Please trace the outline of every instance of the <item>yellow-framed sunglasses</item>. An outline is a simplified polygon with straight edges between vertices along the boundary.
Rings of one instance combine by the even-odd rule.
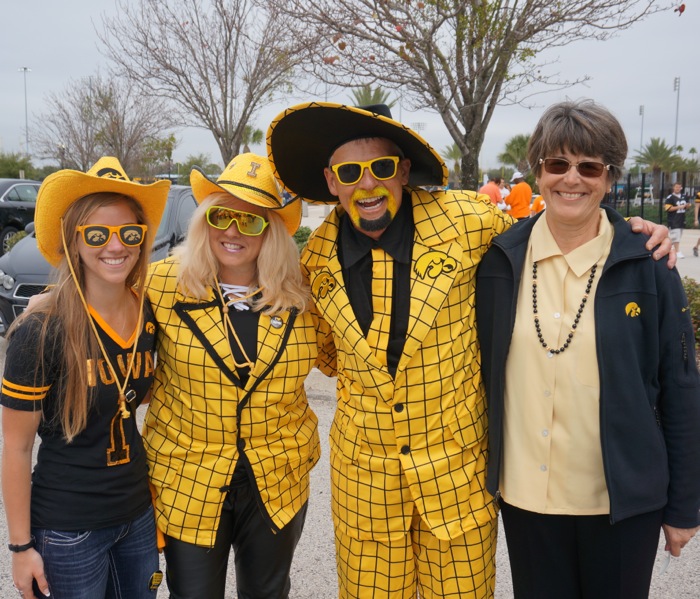
[[[402,159],[397,156],[383,156],[367,161],[354,161],[344,162],[330,166],[340,183],[344,185],[353,185],[360,181],[364,173],[365,169],[369,169],[373,177],[378,180],[387,180],[392,178],[396,175],[399,161]]]
[[[103,247],[108,244],[112,236],[116,234],[123,245],[127,247],[133,247],[140,246],[145,239],[148,228],[146,224],[126,224],[114,226],[94,224],[76,226],[76,231],[82,235],[82,239],[87,247],[98,248]]]
[[[212,206],[207,209],[206,214],[207,221],[210,226],[220,230],[226,230],[235,222],[238,230],[242,235],[249,236],[258,236],[262,234],[270,222],[259,215],[243,211],[228,208],[220,206]]]

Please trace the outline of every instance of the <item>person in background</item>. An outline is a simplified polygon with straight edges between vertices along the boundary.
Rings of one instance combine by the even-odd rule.
[[[310,102],[288,108],[274,119],[267,133],[268,153],[276,174],[290,192],[313,202],[338,205],[311,236],[301,258],[318,314],[330,327],[338,361],[338,405],[330,432],[331,492],[340,599],[440,597],[491,598],[494,592],[496,505],[485,487],[487,421],[473,306],[476,267],[494,238],[512,225],[512,219],[471,191],[444,191],[447,168],[425,139],[393,119],[386,104],[357,108],[334,103]]]
[[[130,181],[116,158],[103,157],[86,173],[64,169],[48,176],[40,187],[36,204],[36,237],[39,251],[57,271],[54,289],[14,322],[10,330],[1,392],[3,436],[2,489],[8,524],[14,584],[24,599],[48,596],[58,599],[154,599],[161,580],[145,453],[134,415],[139,404],[147,398],[153,377],[155,329],[153,314],[143,292],[151,245],[165,206],[170,183],[163,180],[147,186]],[[40,439],[36,465],[32,473],[32,449],[37,432]]]
[[[198,207],[193,215],[186,238],[171,257],[153,266],[147,288],[159,326],[157,341],[158,360],[152,399],[143,430],[155,500],[157,524],[164,536],[168,586],[172,598],[224,599],[229,552],[233,549],[238,597],[249,599],[287,598],[291,589],[290,571],[294,552],[303,529],[309,494],[309,472],[321,456],[316,417],[307,403],[303,381],[315,364],[334,375],[334,351],[322,343],[328,331],[312,310],[309,291],[301,276],[298,250],[292,238],[301,221],[301,202],[295,199],[284,205],[266,158],[246,152],[234,158],[215,182],[195,168],[189,178]],[[318,347],[324,347],[325,364],[317,363]]]
[[[488,182],[479,189],[479,193],[482,194],[488,195],[492,203],[497,205],[502,202],[502,198],[500,188],[502,181],[502,177],[497,176],[489,178]]]
[[[530,186],[525,180],[523,175],[520,171],[515,171],[511,179],[514,184],[508,197],[508,203],[510,206],[509,215],[518,221],[530,217],[530,205],[532,197],[532,190]]]
[[[664,204],[664,208],[667,214],[668,225],[670,232],[670,237],[677,256],[680,259],[684,258],[684,254],[680,250],[680,243],[685,225],[685,215],[688,203],[682,192],[682,187],[681,183],[677,182],[673,184],[672,192],[666,198]]]
[[[700,225],[699,217],[700,205],[700,190],[696,194],[694,201],[694,227],[699,229]],[[693,254],[695,258],[699,256],[698,249],[700,246],[700,236],[693,248]]]
[[[541,194],[538,194],[533,200],[530,209],[530,217],[534,216],[546,208],[545,203],[543,198]]]
[[[502,199],[505,202],[507,198],[511,191],[510,186],[504,179],[502,179],[500,187],[500,191]]]
[[[499,496],[516,599],[638,599],[647,598],[661,527],[666,535],[666,549],[678,557],[700,526],[700,380],[697,369],[693,328],[679,272],[651,259],[644,238],[633,234],[618,212],[600,205],[611,184],[620,177],[627,154],[627,143],[620,123],[607,109],[590,101],[556,103],[544,112],[529,141],[528,157],[548,209],[496,238],[480,264],[476,287],[476,313],[489,415],[489,458],[486,490]]]

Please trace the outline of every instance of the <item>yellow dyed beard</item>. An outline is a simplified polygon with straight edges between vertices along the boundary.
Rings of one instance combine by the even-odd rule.
[[[386,187],[378,186],[372,190],[356,189],[352,194],[348,211],[348,215],[355,228],[362,231],[378,231],[386,229],[393,220],[398,210],[398,205],[394,196]],[[386,212],[376,219],[370,220],[362,218],[357,207],[357,202],[370,198],[375,198],[379,196],[383,196],[387,198]]]

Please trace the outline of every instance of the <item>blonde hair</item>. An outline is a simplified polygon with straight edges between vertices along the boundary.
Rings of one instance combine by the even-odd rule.
[[[55,351],[62,359],[62,379],[57,383],[61,386],[56,395],[58,403],[55,417],[62,429],[66,441],[70,443],[86,427],[89,410],[94,398],[96,388],[88,389],[88,360],[100,358],[101,354],[89,322],[90,316],[85,310],[63,249],[61,249],[62,258],[52,278],[55,287],[47,297],[31,314],[44,315],[38,339],[39,355],[43,355],[45,351]],[[84,295],[87,291],[83,265],[78,252],[79,235],[76,231],[77,226],[89,223],[90,217],[97,209],[123,202],[130,208],[139,224],[148,224],[141,206],[130,197],[112,193],[96,193],[81,198],[70,205],[63,216],[62,229],[65,236],[65,242],[78,284]],[[147,274],[150,247],[154,233],[150,227],[136,263],[125,280],[125,286],[143,289]],[[18,318],[8,332],[8,340],[23,318]],[[39,381],[40,364],[36,364],[35,380]],[[48,348],[49,337],[54,347]]]
[[[264,238],[257,261],[257,285],[262,287],[262,295],[253,302],[253,310],[272,315],[294,308],[303,311],[308,307],[310,300],[310,293],[302,278],[299,259],[299,252],[295,242],[289,234],[280,216],[273,210],[266,210],[264,216],[269,220],[269,225],[263,234]],[[211,249],[209,242],[210,227],[206,219],[206,211],[210,207],[231,198],[230,194],[219,192],[208,195],[193,213],[185,241],[173,251],[173,255],[180,261],[177,283],[182,294],[201,300],[209,299],[210,289],[218,285],[218,276],[219,264]]]

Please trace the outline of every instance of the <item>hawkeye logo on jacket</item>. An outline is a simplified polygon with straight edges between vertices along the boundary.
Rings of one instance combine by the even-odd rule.
[[[414,267],[414,271],[419,278],[424,279],[427,277],[434,279],[443,273],[448,274],[454,272],[457,267],[457,261],[443,252],[438,250],[434,250],[426,253],[417,260]]]
[[[336,281],[330,274],[323,274],[314,278],[312,289],[312,296],[317,299],[321,298],[322,299],[327,297],[336,287]]]
[[[641,309],[636,302],[629,302],[625,307],[625,312],[628,317],[635,318],[641,314]]]

